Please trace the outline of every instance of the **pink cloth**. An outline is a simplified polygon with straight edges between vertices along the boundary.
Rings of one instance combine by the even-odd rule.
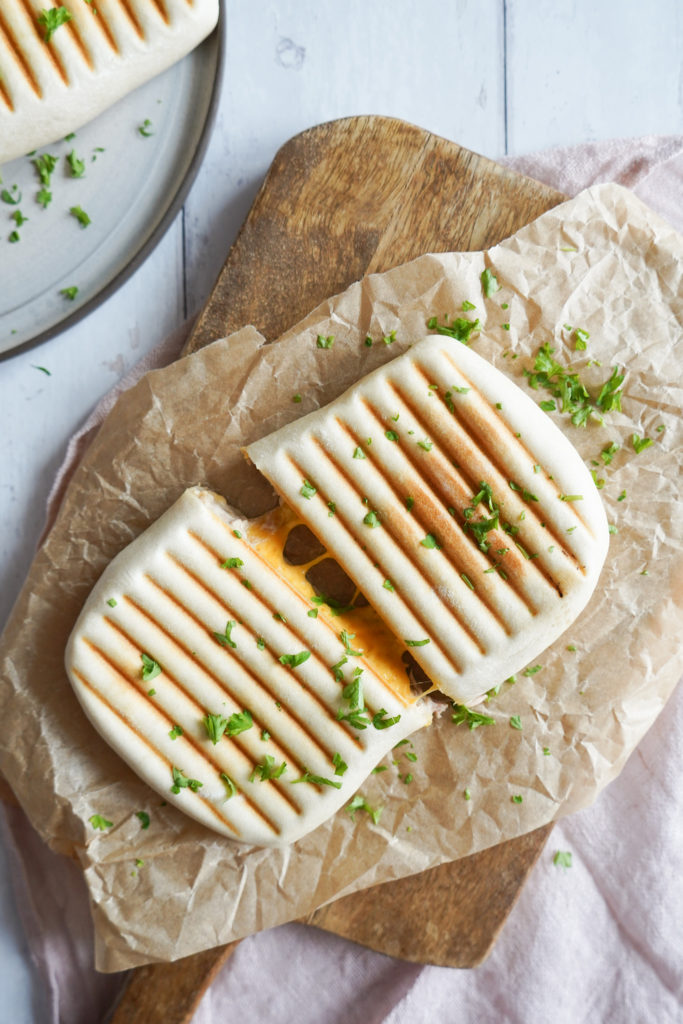
[[[192,1024],[214,1024],[228,1018],[251,1024],[423,1024],[438,1020],[489,1023],[551,1020],[556,1024],[681,1023],[683,1010],[683,690],[680,686],[623,771],[591,807],[558,824],[487,962],[470,972],[411,964],[368,951],[352,943],[294,923],[243,940],[200,1004]],[[6,844],[14,858],[17,898],[35,964],[48,992],[51,1024],[91,1024],[104,1018],[123,982],[122,976],[97,976],[92,966],[92,931],[84,882],[77,867],[43,847],[20,810],[9,808],[0,819]],[[590,184],[611,180],[627,186],[683,233],[683,136],[595,143],[504,160],[509,166],[571,195]],[[87,441],[113,403],[114,393],[102,402],[71,446],[51,496],[50,518]],[[185,324],[119,385],[116,394],[153,366],[163,365],[178,354],[188,331]],[[572,852],[571,869],[552,864],[556,850]]]

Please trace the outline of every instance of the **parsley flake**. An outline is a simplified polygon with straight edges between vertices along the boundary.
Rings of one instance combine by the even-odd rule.
[[[633,447],[636,453],[639,454],[644,450],[653,444],[653,439],[644,436],[641,439],[637,433],[633,433],[631,438]]]
[[[486,298],[491,298],[500,288],[497,278],[493,271],[489,268],[486,268],[482,273],[480,277],[482,286],[483,293]]]
[[[75,300],[79,290],[78,286],[70,286],[60,290],[60,294],[64,296],[67,299],[71,301]]]
[[[113,823],[101,815],[97,814],[93,814],[88,820],[94,830],[104,831],[114,826]]]
[[[215,640],[223,647],[229,646],[234,649],[238,648],[236,642],[232,640],[231,636],[232,630],[236,624],[236,620],[228,620],[226,624],[225,630],[222,634],[212,630],[212,634]]]
[[[275,767],[275,759],[272,755],[266,754],[262,762],[255,765],[249,777],[249,782],[254,782],[258,775],[259,781],[265,781],[280,778],[287,769],[287,764],[283,761],[279,767]]]
[[[572,867],[572,853],[569,851],[563,851],[557,850],[553,858],[553,864],[564,868],[568,868]]]
[[[196,793],[204,785],[199,780],[188,778],[182,770],[175,766],[172,766],[172,777],[173,783],[171,787],[171,792],[178,794],[182,788],[189,788]]]
[[[303,498],[310,500],[317,492],[317,488],[304,478],[299,493]]]
[[[452,722],[457,725],[466,723],[469,729],[473,730],[481,726],[495,725],[495,719],[477,712],[461,704],[453,703],[453,707]]]
[[[356,447],[353,453],[353,459],[365,459],[366,455],[360,447]]]
[[[59,6],[54,8],[41,10],[37,18],[38,23],[42,25],[45,29],[45,34],[44,39],[45,43],[49,43],[54,33],[57,29],[71,20],[73,15],[63,6]]]
[[[408,647],[421,647],[426,645],[430,643],[430,639],[428,638],[423,639],[419,640],[410,640],[404,638],[404,641]]]
[[[67,156],[67,161],[69,165],[72,177],[77,178],[82,178],[85,174],[85,161],[79,159],[74,149]]]
[[[244,711],[232,713],[227,722],[226,734],[231,737],[235,736],[253,727],[253,721],[251,713],[245,709]]]
[[[142,680],[146,682],[150,681],[160,675],[162,671],[161,665],[157,662],[146,653],[141,653],[142,666],[141,675]]]
[[[520,716],[518,715],[510,716],[509,723],[511,727],[521,731],[523,728]]]
[[[378,825],[383,809],[382,805],[375,809],[372,808],[361,794],[356,794],[346,808],[347,814],[348,812],[351,818],[355,823],[355,812],[359,810],[365,811],[372,819],[374,824]]]
[[[363,523],[373,528],[379,527],[381,525],[379,517],[376,511],[369,511],[363,519]]]
[[[214,745],[218,743],[228,727],[228,719],[220,714],[212,714],[208,713],[201,719],[206,729],[209,738]]]
[[[17,205],[21,202],[22,194],[15,183],[10,189],[3,189],[0,193],[0,197],[2,201],[10,205]]]
[[[149,119],[145,119],[142,124],[137,128],[138,132],[142,137],[147,138],[152,136],[155,134],[152,130],[152,123]]]
[[[385,433],[385,437],[390,441],[395,442],[399,442],[399,436],[397,432],[392,430],[386,430]]]
[[[436,538],[432,533],[428,533],[420,542],[421,546],[422,546],[428,549],[433,549],[440,550],[441,546],[438,542]]]
[[[330,349],[334,343],[335,337],[331,335],[326,337],[318,334],[316,340],[316,344],[317,348],[324,349]]]
[[[322,776],[311,774],[308,770],[304,768],[302,776],[298,779],[290,780],[290,784],[306,783],[306,782],[318,785],[323,785],[340,789],[342,785],[342,783],[338,781],[329,779]]]
[[[389,590],[387,591],[393,592],[395,589],[393,584],[392,584],[391,580],[387,579],[385,579],[382,585],[384,589]]]
[[[148,829],[150,824],[150,816],[147,812],[143,811],[134,812],[140,821],[140,825],[142,830]]]
[[[279,658],[280,663],[291,668],[295,668],[307,661],[311,656],[310,651],[305,650],[295,654],[282,654]]]
[[[223,562],[222,562],[220,567],[226,569],[234,569],[243,567],[244,563],[243,560],[238,557],[229,557]]]
[[[333,762],[335,769],[335,775],[342,776],[347,772],[348,766],[339,753],[335,752],[333,756]]]
[[[171,740],[175,740],[183,735],[183,730],[181,726],[175,723],[168,734]]]
[[[518,794],[511,796],[511,802],[518,804],[521,804],[523,801],[523,796]]]
[[[72,216],[79,221],[82,228],[86,228],[91,222],[91,220],[87,213],[79,206],[72,206],[69,211]]]

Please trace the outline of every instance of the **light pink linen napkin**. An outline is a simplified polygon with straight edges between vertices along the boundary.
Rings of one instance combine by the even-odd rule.
[[[683,691],[680,687],[619,776],[593,806],[559,823],[487,962],[471,971],[419,966],[388,958],[333,936],[292,923],[243,940],[203,1000],[192,1024],[215,1024],[228,1018],[251,1024],[431,1024],[435,1020],[486,1023],[552,1021],[557,1024],[681,1023],[683,1011]],[[24,921],[34,963],[50,998],[50,1024],[92,1024],[103,1019],[122,983],[122,977],[96,975],[92,965],[92,931],[85,887],[78,868],[44,848],[19,809],[8,809],[0,823],[15,866],[17,902]],[[571,195],[592,184],[612,180],[626,186],[683,232],[683,135],[594,143],[504,160],[509,166]],[[51,496],[49,519],[54,514],[71,472],[115,397],[151,367],[164,365],[179,354],[190,325],[183,326],[129,375],[97,408],[71,446]],[[556,850],[572,852],[572,867],[566,869],[552,863]]]

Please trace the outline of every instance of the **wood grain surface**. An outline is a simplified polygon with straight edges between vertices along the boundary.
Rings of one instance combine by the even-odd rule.
[[[250,322],[272,342],[328,296],[344,289],[368,272],[381,272],[430,251],[470,251],[489,248],[564,199],[563,195],[419,128],[394,119],[370,116],[339,120],[315,127],[293,138],[277,154],[185,348],[186,355]],[[450,864],[343,898],[307,916],[306,922],[385,953],[413,961],[463,968],[479,965],[489,952],[551,830],[549,826]],[[188,1024],[209,981],[237,943],[168,965],[151,966],[135,971],[111,1024]]]

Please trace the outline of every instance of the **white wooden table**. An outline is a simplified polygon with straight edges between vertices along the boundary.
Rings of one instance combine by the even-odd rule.
[[[96,403],[145,352],[202,305],[276,150],[288,138],[311,125],[347,115],[371,113],[400,117],[492,158],[553,146],[621,136],[678,133],[683,128],[683,8],[679,0],[652,0],[646,9],[640,0],[415,0],[369,3],[365,0],[227,0],[227,67],[214,134],[204,163],[183,210],[152,256],[118,292],[83,321],[42,346],[0,363],[0,563],[1,569],[0,624],[4,624],[24,578],[43,525],[45,501],[68,440]],[[0,1018],[14,1024],[43,1023],[32,995],[32,972],[11,891],[8,864],[0,846]],[[38,364],[51,370],[49,378],[34,367]]]

